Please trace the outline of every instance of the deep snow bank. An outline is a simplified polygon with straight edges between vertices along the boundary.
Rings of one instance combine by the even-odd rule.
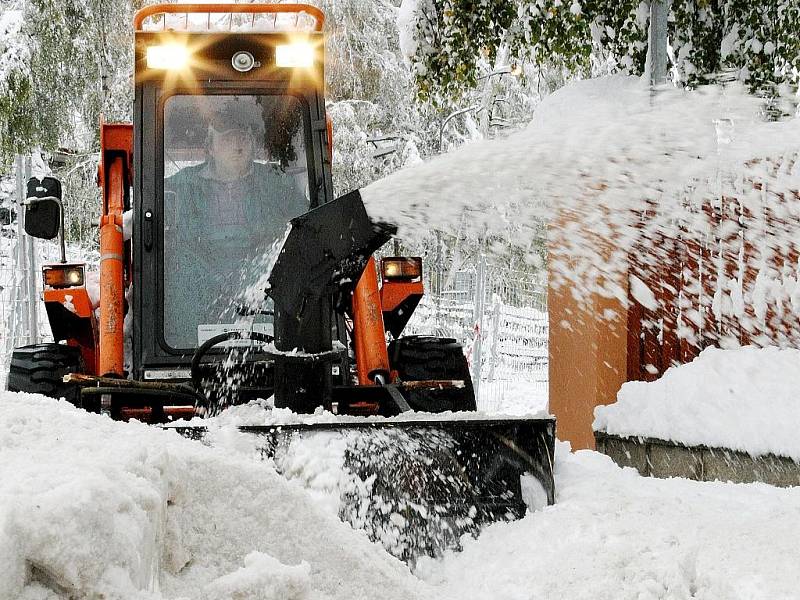
[[[0,393],[0,600],[51,600],[92,597],[150,600],[205,599],[302,600],[382,598],[427,598],[468,600],[589,599],[796,599],[796,566],[800,556],[800,488],[780,489],[761,484],[741,485],[642,478],[632,469],[619,469],[607,457],[591,452],[570,453],[562,443],[556,453],[557,504],[513,522],[488,527],[477,540],[464,539],[464,552],[419,564],[420,581],[363,536],[321,512],[331,465],[318,465],[316,481],[305,457],[295,455],[298,473],[293,484],[279,477],[269,463],[257,461],[248,453],[253,445],[230,428],[219,427],[221,448],[212,449],[145,425],[117,423],[38,396]]]
[[[800,350],[794,349],[744,347],[733,349],[707,348],[691,363],[671,368],[656,382],[626,382],[618,393],[616,403],[595,408],[594,429],[625,436],[647,436],[694,445],[729,448],[757,455],[771,453],[800,460],[800,437],[797,432],[800,421]]]
[[[278,476],[271,464],[223,450],[208,448],[165,431],[135,423],[115,423],[104,417],[79,411],[66,403],[32,395],[3,392],[0,397],[0,599],[68,597],[147,598],[235,598],[284,599],[374,598],[377,589],[384,598],[426,598],[425,586],[413,577],[404,565],[388,556],[359,533],[323,512],[307,493]]]
[[[688,600],[789,600],[798,598],[797,564],[800,559],[800,488],[781,489],[762,484],[745,485],[695,482],[681,479],[663,480],[641,477],[633,469],[620,469],[607,457],[587,450],[569,454],[564,443],[556,449],[556,504],[516,522],[491,525],[477,540],[467,540],[461,553],[447,555],[442,561],[423,564],[418,571],[444,595],[462,600],[562,600]]]

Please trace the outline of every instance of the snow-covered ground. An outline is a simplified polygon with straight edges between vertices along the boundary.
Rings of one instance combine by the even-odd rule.
[[[217,450],[138,423],[122,424],[75,409],[66,403],[35,396],[5,392],[1,397],[0,429],[0,598],[179,598],[372,598],[378,589],[385,598],[423,598],[424,586],[400,563],[316,505],[302,489],[287,482],[268,463],[227,450]]]
[[[653,382],[627,382],[618,393],[616,403],[596,408],[594,428],[613,434],[627,436],[647,436],[689,444],[735,449],[755,455],[774,454],[800,460],[800,437],[797,432],[800,421],[800,402],[797,397],[800,386],[800,349],[742,347],[731,349],[707,348],[691,363],[671,368],[659,379]]]
[[[631,469],[619,469],[608,457],[585,450],[571,455],[563,445],[556,450],[556,504],[514,523],[492,525],[478,540],[467,542],[463,552],[420,566],[420,573],[447,597],[470,599],[590,599],[594,600],[653,599],[789,599],[798,597],[796,564],[800,557],[796,536],[800,533],[800,488],[780,489],[761,484],[699,483],[681,479],[664,480],[644,478]]]
[[[594,452],[569,453],[565,444],[558,447],[555,468],[558,503],[516,522],[492,525],[476,540],[465,540],[463,552],[421,561],[414,572],[333,516],[324,497],[308,492],[297,478],[290,482],[279,476],[270,462],[260,461],[230,440],[216,449],[138,423],[120,424],[43,397],[5,392],[0,399],[0,599],[120,598],[150,600],[183,598],[302,599],[415,598],[505,600],[536,598],[630,598],[785,599],[798,597],[796,567],[800,554],[800,488],[780,489],[761,484],[743,485],[643,478]]]
[[[540,374],[541,380],[512,380],[506,379],[481,382],[478,391],[477,405],[479,410],[492,414],[513,415],[529,415],[548,410],[548,391],[547,372],[543,370]]]

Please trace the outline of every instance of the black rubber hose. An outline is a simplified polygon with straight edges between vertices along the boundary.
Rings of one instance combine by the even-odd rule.
[[[200,366],[202,358],[206,355],[211,348],[221,343],[234,339],[249,339],[260,342],[267,343],[274,341],[274,337],[258,332],[247,332],[231,331],[214,336],[205,341],[195,352],[192,358],[190,372],[192,382],[199,391],[201,382],[200,375]],[[271,355],[268,351],[266,354]]]
[[[269,343],[274,341],[274,337],[260,332],[249,332],[231,331],[209,338],[196,350],[192,358],[190,374],[193,383],[197,390],[201,390],[201,376],[200,369],[201,361],[211,348],[219,344],[232,339],[250,339],[258,342]],[[263,350],[259,353],[270,358],[300,363],[333,360],[340,358],[344,350],[333,350],[312,354],[293,354]]]
[[[191,366],[192,378],[194,381],[201,360],[211,348],[219,344],[232,339],[251,339],[258,342],[269,343],[274,341],[274,337],[269,335],[257,332],[245,332],[231,331],[210,338],[199,347],[195,352],[193,356]],[[333,350],[316,353],[293,354],[284,352],[261,350],[261,354],[273,359],[284,359],[288,361],[299,362],[312,362],[337,358],[344,352],[340,350]]]

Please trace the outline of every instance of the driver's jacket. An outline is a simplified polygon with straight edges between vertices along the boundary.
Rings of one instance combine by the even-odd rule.
[[[197,346],[197,325],[232,322],[236,320],[233,304],[241,300],[246,288],[256,283],[272,245],[283,236],[289,220],[307,211],[308,202],[291,177],[271,165],[254,163],[248,174],[239,181],[223,182],[215,178],[207,163],[185,168],[164,181],[165,236],[164,240],[165,266],[164,330],[167,343],[174,347],[189,348]]]

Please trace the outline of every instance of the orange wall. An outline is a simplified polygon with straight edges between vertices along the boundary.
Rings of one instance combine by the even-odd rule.
[[[595,294],[580,303],[573,297],[570,285],[554,288],[551,283],[548,294],[549,332],[549,410],[557,417],[557,438],[570,442],[573,449],[595,448],[592,427],[594,408],[599,405],[613,403],[627,373],[627,310],[622,301]],[[565,246],[558,243],[559,233],[564,227],[548,231],[550,264],[565,264],[567,259],[558,253]],[[610,249],[607,240],[596,239],[597,256],[607,256]],[[617,282],[627,297],[629,276],[625,273],[619,275]],[[616,315],[610,319],[602,317],[610,314]],[[550,281],[556,279],[551,274]]]

